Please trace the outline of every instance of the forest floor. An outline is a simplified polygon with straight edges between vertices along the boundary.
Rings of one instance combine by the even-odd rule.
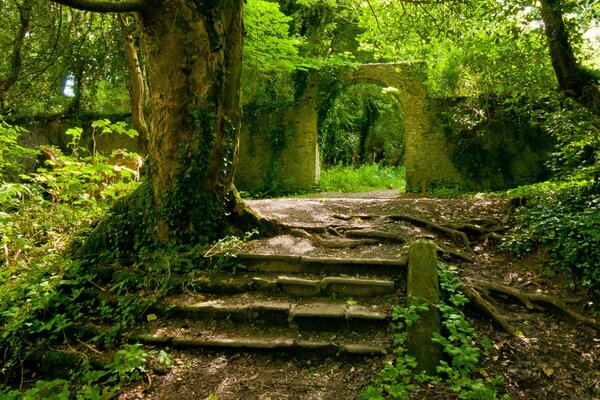
[[[447,263],[456,268],[463,282],[472,279],[494,282],[523,292],[548,295],[563,299],[579,298],[578,302],[568,305],[574,310],[588,316],[586,292],[568,289],[564,279],[545,275],[549,262],[543,249],[522,258],[516,258],[510,253],[499,249],[494,239],[471,240],[468,247],[454,236],[409,219],[424,220],[445,226],[483,221],[494,221],[503,225],[508,221],[509,205],[506,200],[477,196],[446,199],[411,195],[397,195],[393,190],[364,194],[322,194],[317,197],[259,200],[249,201],[250,206],[265,216],[285,224],[309,229],[321,227],[335,233],[348,227],[392,233],[403,238],[405,243],[388,242],[341,249],[321,246],[328,234],[316,241],[312,235],[285,235],[248,241],[240,251],[267,254],[298,254],[316,256],[378,258],[396,259],[406,256],[408,242],[423,238],[433,240],[448,257]],[[153,375],[151,380],[131,387],[122,393],[120,399],[204,399],[213,393],[219,400],[240,399],[328,399],[335,400],[356,399],[362,388],[371,383],[382,366],[382,358],[323,358],[308,354],[292,356],[288,354],[223,352],[194,350],[188,351],[171,349],[169,353],[175,366],[164,376]],[[502,375],[505,381],[497,388],[499,394],[506,393],[513,399],[565,399],[600,400],[600,332],[573,319],[554,307],[537,304],[531,309],[511,298],[498,296],[493,304],[518,331],[518,335],[510,335],[490,319],[470,307],[464,311],[480,339],[489,338],[493,344],[488,354],[482,357],[480,366],[490,376]],[[418,399],[451,399],[459,397],[442,385],[419,387],[410,398]],[[377,217],[390,215],[408,216],[409,220]],[[471,261],[452,256],[452,252],[467,255]]]

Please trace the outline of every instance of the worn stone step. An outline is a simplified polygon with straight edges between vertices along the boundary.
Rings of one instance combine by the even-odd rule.
[[[206,348],[217,348],[247,350],[298,351],[312,355],[330,355],[337,354],[360,355],[374,355],[383,354],[391,342],[391,334],[385,330],[367,334],[351,333],[343,335],[336,333],[318,333],[307,335],[293,329],[268,328],[264,329],[241,329],[234,325],[226,326],[222,324],[210,325],[204,325],[197,321],[171,321],[163,325],[156,323],[147,325],[145,330],[127,334],[129,341],[138,342],[152,345],[185,348],[193,347]]]
[[[341,258],[331,258],[273,254],[265,255],[250,253],[243,253],[236,256],[237,262],[247,267],[249,271],[254,271],[278,273],[294,273],[323,274],[327,275],[332,274],[361,275],[366,275],[371,276],[376,275],[392,277],[406,276],[407,259],[399,259],[395,260],[385,259],[363,259]]]
[[[393,294],[397,286],[394,280],[388,279],[376,279],[368,277],[331,276],[321,277],[311,275],[281,275],[253,273],[234,274],[228,273],[213,273],[200,276],[185,282],[187,290],[192,288],[196,291],[205,293],[228,294],[240,293],[250,291],[263,291],[271,293],[284,293],[291,296],[306,297],[333,296],[345,296],[362,298],[389,295]]]
[[[331,300],[327,302],[316,302],[300,303],[291,301],[287,299],[258,299],[245,296],[232,296],[207,300],[203,298],[199,299],[189,295],[181,295],[168,297],[150,309],[150,313],[155,313],[167,318],[185,318],[208,321],[212,320],[219,321],[225,320],[245,324],[262,324],[266,326],[293,327],[303,330],[332,330],[353,329],[364,330],[385,328],[389,322],[390,310],[390,304],[373,304],[369,305],[347,304],[340,300]]]

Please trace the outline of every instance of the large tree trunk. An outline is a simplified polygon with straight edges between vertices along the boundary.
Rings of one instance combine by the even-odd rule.
[[[545,33],[548,43],[552,65],[558,82],[559,89],[568,96],[576,100],[586,106],[591,108],[597,112],[600,110],[600,93],[597,84],[590,73],[589,73],[578,64],[569,40],[569,36],[564,23],[561,5],[561,0],[540,0],[541,6],[541,13],[545,29]]]
[[[147,63],[152,105],[151,126],[148,145],[149,159],[147,178],[133,195],[116,205],[110,216],[101,223],[79,251],[80,255],[92,255],[107,250],[121,254],[133,252],[140,246],[156,244],[190,244],[205,242],[222,234],[227,213],[233,208],[229,198],[236,164],[239,132],[241,123],[240,84],[243,26],[242,22],[243,0],[202,1],[198,0],[164,0],[136,15]]]
[[[153,233],[162,244],[171,240],[196,241],[198,236],[214,234],[223,223],[227,196],[232,182],[237,156],[239,130],[241,125],[240,80],[242,49],[242,0],[207,1],[183,0],[163,1],[163,6],[138,16],[147,64],[152,102],[151,131],[149,139],[149,176],[153,209],[157,217],[157,231]]]

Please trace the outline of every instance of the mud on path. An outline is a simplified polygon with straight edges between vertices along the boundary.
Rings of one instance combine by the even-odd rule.
[[[361,258],[401,258],[406,256],[409,242],[423,238],[434,240],[440,249],[440,256],[464,278],[485,279],[528,292],[568,298],[579,297],[581,301],[571,306],[579,312],[589,315],[586,305],[586,292],[567,290],[560,277],[546,278],[547,259],[543,251],[519,260],[499,250],[495,239],[472,240],[468,250],[460,239],[436,229],[404,219],[393,220],[376,216],[405,216],[442,225],[462,224],[480,221],[495,221],[499,226],[508,222],[508,206],[507,201],[476,196],[448,199],[403,195],[398,197],[392,190],[365,194],[343,195],[333,194],[310,198],[292,198],[247,201],[250,206],[266,217],[273,218],[289,226],[302,228],[308,235],[289,234],[266,239],[250,240],[239,252]],[[359,358],[320,358],[310,354],[233,353],[172,350],[170,354],[175,366],[164,376],[151,375],[151,380],[128,389],[121,395],[120,399],[204,399],[213,394],[222,400],[235,399],[355,399],[363,387],[371,383],[381,366],[381,359]],[[490,338],[494,345],[488,354],[482,357],[481,367],[491,376],[504,375],[504,384],[498,388],[498,393],[507,393],[511,399],[567,399],[600,400],[600,333],[592,328],[580,324],[552,307],[529,309],[507,297],[498,301],[496,305],[522,335],[515,337],[506,333],[488,318],[471,309],[466,308],[467,316],[481,338]],[[319,246],[348,228],[390,233],[403,240],[379,240],[375,243],[353,247]],[[455,399],[457,395],[442,387],[421,387],[412,394],[413,399]],[[471,263],[455,255],[465,254]]]

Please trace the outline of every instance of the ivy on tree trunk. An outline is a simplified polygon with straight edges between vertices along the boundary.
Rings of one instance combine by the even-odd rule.
[[[80,8],[106,12],[114,11],[111,5],[120,11],[126,3],[135,14],[147,68],[152,108],[148,146],[149,159],[146,179],[132,195],[118,203],[107,217],[95,229],[91,236],[79,250],[80,255],[88,256],[108,251],[122,255],[130,254],[147,245],[190,244],[206,242],[222,234],[230,212],[243,209],[228,199],[240,199],[232,194],[232,183],[237,161],[238,139],[241,124],[240,81],[243,29],[243,0],[204,1],[200,0],[160,0],[113,2],[81,0],[60,0],[56,2]]]

